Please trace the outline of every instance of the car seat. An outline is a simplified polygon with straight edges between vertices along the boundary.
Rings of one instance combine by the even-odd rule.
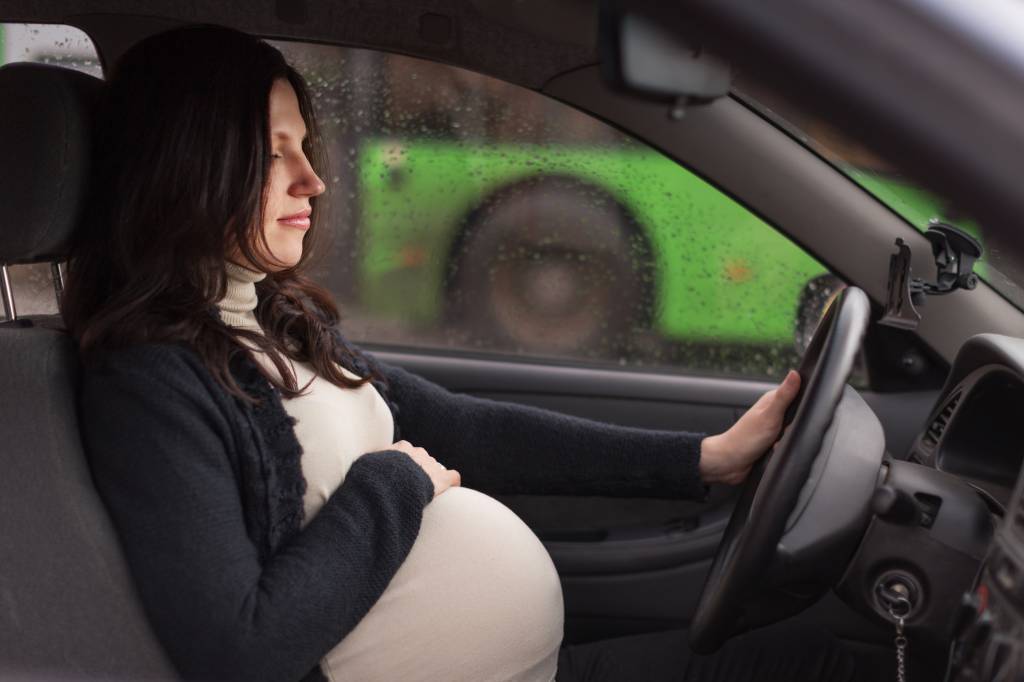
[[[61,330],[59,318],[15,319],[13,304],[0,328],[0,586],[0,678],[81,680],[90,679],[178,679],[145,618],[110,520],[94,488],[79,435],[76,396],[78,365],[74,342]],[[92,112],[103,81],[68,69],[39,64],[17,63],[0,67],[0,264],[54,262],[66,259],[68,244],[86,195]]]

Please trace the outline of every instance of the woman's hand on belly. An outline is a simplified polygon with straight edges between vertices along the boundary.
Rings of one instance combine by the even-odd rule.
[[[461,477],[458,471],[448,469],[428,453],[424,448],[416,447],[407,441],[403,440],[392,444],[391,449],[405,453],[417,463],[430,478],[434,486],[434,494],[435,498],[450,487],[461,485]]]

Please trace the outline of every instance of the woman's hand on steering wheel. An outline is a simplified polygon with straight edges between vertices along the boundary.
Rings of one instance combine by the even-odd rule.
[[[699,468],[702,479],[705,483],[723,483],[734,485],[741,483],[746,477],[757,460],[764,455],[780,436],[785,412],[798,393],[800,386],[800,375],[791,369],[780,385],[764,394],[733,426],[723,433],[707,437],[702,441]]]

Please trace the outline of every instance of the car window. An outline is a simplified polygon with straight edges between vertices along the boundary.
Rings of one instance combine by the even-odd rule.
[[[19,23],[0,23],[0,65],[16,62],[29,62],[59,65],[81,71],[102,78],[102,67],[96,50],[90,38],[78,28],[62,25],[27,24]],[[53,314],[57,312],[56,296],[49,264],[8,265],[17,313],[21,315],[42,314]]]
[[[777,378],[798,361],[797,342],[805,339],[840,283],[826,268],[753,214],[667,157],[593,118],[532,91],[454,67],[374,51],[278,41],[277,45],[309,80],[331,160],[327,183],[335,242],[316,274],[340,298],[347,335],[358,341],[423,349],[445,349],[626,367],[673,367],[678,371]]]

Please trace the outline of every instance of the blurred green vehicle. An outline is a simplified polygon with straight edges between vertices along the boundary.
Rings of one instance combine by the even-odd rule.
[[[620,342],[633,331],[650,330],[665,338],[707,344],[784,345],[791,347],[802,315],[814,320],[841,283],[816,261],[742,207],[670,159],[644,148],[545,146],[373,140],[360,150],[361,252],[358,277],[363,305],[428,326],[443,317],[488,340],[527,350],[567,351]],[[920,226],[936,213],[931,198],[876,175],[859,173],[857,182],[899,205],[894,208]]]
[[[459,325],[478,343],[534,351],[614,350],[634,333],[652,333],[664,339],[700,344],[789,347],[809,332],[842,283],[813,258],[747,210],[669,158],[642,146],[471,144],[443,140],[366,140],[359,154],[361,249],[358,278],[363,305],[426,327],[440,320]],[[942,213],[937,199],[884,173],[844,167],[851,178],[920,230]]]

